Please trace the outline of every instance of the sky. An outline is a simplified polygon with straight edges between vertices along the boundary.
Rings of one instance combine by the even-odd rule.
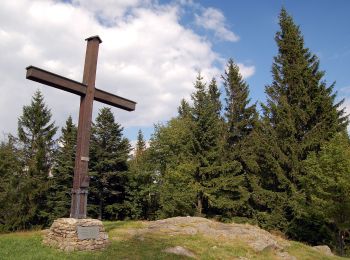
[[[191,0],[63,0],[2,0],[0,7],[0,105],[0,140],[8,133],[17,134],[18,117],[22,114],[23,106],[30,104],[33,95],[38,88],[44,95],[45,102],[52,112],[52,120],[61,128],[70,114],[76,124],[79,110],[79,96],[36,83],[25,79],[25,68],[30,64],[78,81],[82,79],[86,43],[84,39],[94,35],[99,35],[103,42],[100,46],[97,70],[96,87],[137,102],[136,111],[128,112],[115,108],[111,108],[117,122],[124,126],[124,135],[133,143],[140,128],[148,140],[156,124],[165,122],[177,114],[177,109],[182,98],[190,100],[194,82],[199,71],[207,82],[214,76],[222,89],[221,76],[224,72],[227,61],[231,57],[239,65],[241,73],[249,85],[251,102],[262,102],[266,100],[264,89],[272,81],[271,70],[273,58],[277,53],[274,37],[279,28],[278,23],[278,15],[283,5],[300,27],[307,47],[320,58],[320,68],[326,72],[324,79],[330,84],[336,81],[335,89],[338,93],[338,100],[345,99],[344,105],[350,113],[350,1],[344,0],[333,1],[329,0],[250,0],[242,1],[224,0],[220,1],[208,0],[199,1]],[[93,118],[104,105],[94,101]]]

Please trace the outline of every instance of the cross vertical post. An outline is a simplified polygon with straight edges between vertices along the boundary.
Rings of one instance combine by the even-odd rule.
[[[99,37],[91,37],[86,39],[87,43],[83,79],[83,84],[87,85],[86,95],[81,96],[78,128],[77,145],[75,163],[73,183],[71,208],[70,217],[75,218],[86,218],[87,204],[87,198],[89,182],[88,172],[89,150],[89,146],[91,131],[91,123],[93,104],[95,93],[95,84],[97,63],[99,44],[102,42]]]

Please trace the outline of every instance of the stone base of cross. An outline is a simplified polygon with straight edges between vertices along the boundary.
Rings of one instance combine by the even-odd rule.
[[[55,220],[51,227],[48,231],[43,240],[43,244],[52,247],[68,252],[73,251],[92,251],[105,249],[109,245],[108,235],[104,228],[103,224],[100,220],[94,219],[87,219],[65,218],[60,218]]]

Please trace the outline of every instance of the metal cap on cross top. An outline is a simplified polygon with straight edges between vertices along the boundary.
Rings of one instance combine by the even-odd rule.
[[[81,97],[79,116],[76,155],[73,182],[72,197],[70,217],[75,218],[86,218],[87,197],[89,184],[88,168],[89,154],[89,147],[91,128],[93,101],[94,100],[129,111],[135,111],[136,102],[130,100],[104,91],[99,89],[95,88],[96,71],[99,45],[102,41],[98,35],[86,38],[87,43],[84,67],[83,79],[82,83],[73,80],[53,73],[33,66],[27,66],[26,78],[34,81],[78,95]]]
[[[93,40],[96,39],[100,42],[98,43],[102,43],[102,42],[101,38],[97,35],[93,36],[92,36],[85,39],[87,41]]]

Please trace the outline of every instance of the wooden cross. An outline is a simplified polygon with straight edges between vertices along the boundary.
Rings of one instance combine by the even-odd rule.
[[[88,168],[89,154],[89,147],[91,128],[93,101],[94,100],[129,111],[135,110],[136,102],[111,94],[99,89],[95,88],[95,83],[97,63],[99,44],[102,42],[99,36],[93,36],[86,39],[87,43],[83,79],[82,83],[58,75],[33,66],[27,67],[26,78],[43,84],[76,94],[81,96],[78,129],[76,154],[75,163],[73,183],[70,218],[86,218],[86,214],[87,196],[89,184]]]

